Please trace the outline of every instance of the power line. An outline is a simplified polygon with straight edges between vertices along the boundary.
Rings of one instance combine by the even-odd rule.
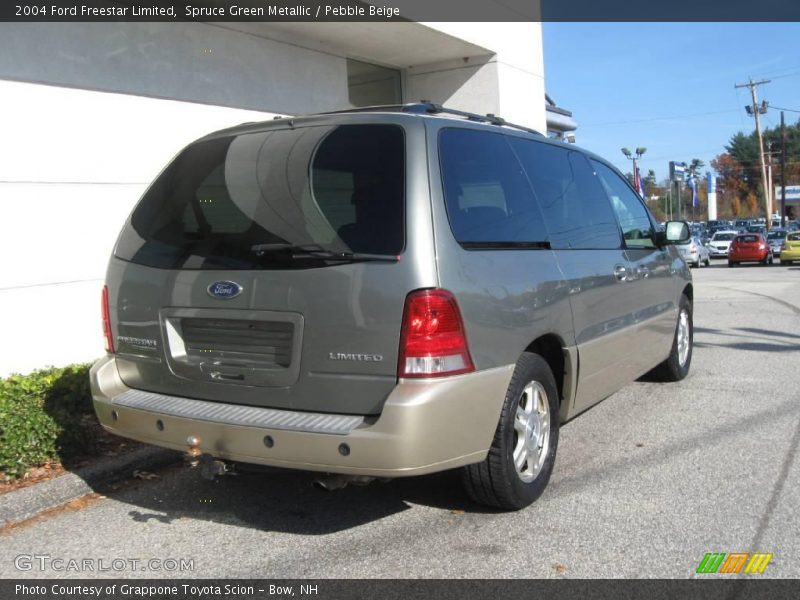
[[[769,76],[775,74],[780,74],[786,71],[792,71],[796,69],[800,69],[800,65],[790,66],[784,67],[761,73],[762,76]]]
[[[738,108],[729,110],[704,112],[681,115],[648,118],[632,120],[622,121],[582,124],[581,128],[596,126],[619,125],[640,123],[667,120],[672,120],[711,115],[739,112]]]
[[[790,73],[782,75],[774,76],[773,75],[772,79],[779,79],[783,78],[790,77],[800,76],[800,71],[796,72]]]
[[[800,113],[800,110],[795,109],[791,109],[770,105],[770,108],[772,108],[785,111],[790,112]]]

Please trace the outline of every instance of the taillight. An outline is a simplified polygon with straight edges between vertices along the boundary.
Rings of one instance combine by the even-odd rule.
[[[463,323],[457,303],[451,292],[440,289],[428,289],[411,292],[406,299],[403,316],[398,367],[398,377],[406,378],[441,377],[474,371],[475,367],[470,357]]]
[[[108,290],[107,286],[104,286],[102,292],[102,318],[103,332],[105,340],[105,350],[110,353],[114,353],[114,348],[111,327],[110,314],[109,307]]]

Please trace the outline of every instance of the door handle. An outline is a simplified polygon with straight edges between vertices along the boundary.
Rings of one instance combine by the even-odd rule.
[[[614,268],[614,276],[618,282],[624,282],[629,280],[629,273],[627,267],[623,265],[616,265]]]

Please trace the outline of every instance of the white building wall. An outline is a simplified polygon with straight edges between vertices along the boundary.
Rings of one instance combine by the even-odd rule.
[[[180,148],[208,132],[245,121],[264,120],[278,114],[299,114],[338,109],[348,106],[346,57],[354,57],[403,70],[405,101],[428,99],[480,113],[493,112],[513,121],[545,130],[541,32],[538,24],[386,24],[384,36],[381,24],[295,24],[272,30],[266,24],[142,23],[96,23],[92,24],[0,23],[0,286],[0,375],[87,360],[102,354],[99,299],[107,262],[122,224],[145,187]]]
[[[11,372],[24,372],[45,366],[92,360],[104,352],[100,326],[100,297],[106,266],[119,231],[137,199],[162,167],[186,144],[210,131],[247,121],[270,119],[274,114],[182,102],[23,83],[0,81],[0,131],[4,132],[0,144],[0,330],[5,341],[0,347],[0,377]]]
[[[416,100],[426,98],[472,112],[497,114],[510,121],[546,132],[546,119],[544,107],[545,85],[541,23],[425,23],[429,27],[490,50],[489,54],[453,61],[448,65],[417,65],[407,71],[409,99]],[[454,89],[453,82],[460,79],[464,82]],[[468,78],[469,74],[476,74],[477,78]]]

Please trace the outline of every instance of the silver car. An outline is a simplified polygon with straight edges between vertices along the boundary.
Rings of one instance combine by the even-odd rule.
[[[232,461],[316,471],[323,487],[461,468],[466,489],[478,503],[515,510],[532,503],[545,489],[555,461],[560,425],[644,374],[663,381],[681,380],[690,369],[693,339],[691,274],[673,244],[689,239],[685,222],[668,222],[663,232],[624,176],[602,158],[490,116],[471,115],[427,103],[275,120],[212,133],[185,148],[149,187],[125,224],[109,264],[102,301],[107,354],[91,370],[96,415],[109,432],[180,451],[210,474],[223,473]]]
[[[766,235],[768,244],[769,244],[772,250],[773,256],[778,257],[780,256],[784,241],[789,230],[782,228],[774,228]]]
[[[698,268],[702,265],[710,266],[710,254],[709,250],[701,241],[699,237],[691,237],[686,243],[677,245],[678,250],[684,261],[691,266]]]

